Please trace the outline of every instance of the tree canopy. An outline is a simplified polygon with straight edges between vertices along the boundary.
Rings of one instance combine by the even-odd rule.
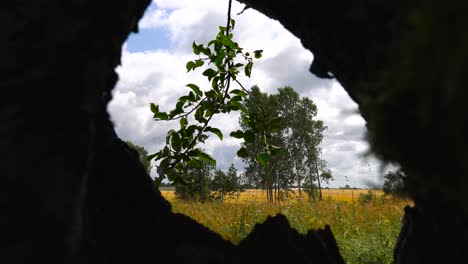
[[[317,108],[314,102],[306,97],[302,97],[291,87],[279,88],[277,93],[271,95],[261,92],[259,87],[253,86],[245,103],[247,110],[253,116],[260,116],[264,123],[255,124],[262,129],[255,131],[255,140],[243,142],[243,147],[247,152],[243,159],[248,165],[245,173],[249,183],[265,189],[270,202],[281,200],[286,195],[293,185],[297,186],[300,195],[303,188],[303,183],[306,178],[308,193],[317,190],[316,183],[320,187],[321,175],[325,175],[323,179],[327,181],[332,179],[331,173],[326,166],[326,162],[320,159],[321,151],[320,144],[323,137],[323,132],[326,128],[321,120],[316,120]],[[264,138],[269,141],[275,148],[274,155],[270,155],[268,166],[258,166],[262,163],[257,154],[263,152],[265,147],[257,141]],[[244,135],[251,131],[252,122],[256,121],[241,114],[240,123]]]
[[[149,175],[151,172],[152,167],[151,162],[148,158],[148,151],[143,147],[133,143],[130,141],[125,141],[126,144],[133,149],[138,153],[138,157],[141,163]]]

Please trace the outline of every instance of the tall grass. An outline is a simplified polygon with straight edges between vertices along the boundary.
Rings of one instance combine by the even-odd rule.
[[[341,253],[348,263],[392,263],[392,251],[399,232],[403,209],[408,202],[403,200],[390,198],[375,193],[370,197],[358,199],[367,193],[360,193],[352,200],[334,199],[332,195],[326,197],[323,201],[311,203],[306,199],[293,198],[280,204],[270,204],[256,200],[250,200],[237,197],[238,203],[230,202],[189,203],[172,199],[173,210],[187,215],[215,231],[234,243],[238,243],[249,234],[256,224],[264,221],[268,215],[283,214],[287,217],[292,227],[305,234],[310,229],[323,228],[326,223],[330,225],[340,248]]]

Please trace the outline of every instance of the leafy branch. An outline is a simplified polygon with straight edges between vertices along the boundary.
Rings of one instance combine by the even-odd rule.
[[[244,103],[250,93],[238,80],[238,76],[243,73],[247,77],[251,77],[254,60],[262,57],[262,50],[256,50],[252,53],[246,52],[234,41],[232,32],[235,27],[235,20],[230,18],[231,0],[229,6],[227,23],[226,27],[220,26],[216,37],[205,45],[192,42],[193,53],[199,57],[192,61],[187,62],[186,66],[187,72],[194,71],[206,64],[208,66],[202,73],[207,79],[210,84],[209,89],[205,91],[195,84],[191,83],[186,85],[191,91],[178,99],[175,108],[168,112],[160,111],[159,106],[151,102],[150,107],[153,114],[153,119],[157,121],[170,121],[179,120],[180,127],[178,130],[172,129],[167,132],[165,147],[147,158],[159,161],[157,171],[160,177],[155,181],[159,183],[166,177],[173,183],[184,182],[183,173],[188,166],[200,166],[206,161],[216,166],[216,160],[196,145],[202,143],[208,139],[210,134],[214,134],[222,141],[223,135],[220,129],[209,125],[214,115],[221,113],[229,113],[233,111],[240,111],[243,115],[251,120],[252,129],[244,132],[240,131],[234,131],[230,135],[236,138],[243,138],[246,143],[254,143],[257,132],[263,128],[256,125],[266,121],[259,115],[249,113]],[[262,165],[267,166],[269,153],[260,153],[257,159]],[[248,155],[245,148],[241,148],[237,153],[241,158]],[[266,136],[262,134],[260,143],[267,146]],[[232,80],[239,85],[239,89],[231,89]],[[194,124],[188,122],[191,116],[195,120]]]

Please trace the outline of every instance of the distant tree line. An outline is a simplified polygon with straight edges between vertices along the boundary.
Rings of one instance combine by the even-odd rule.
[[[172,184],[175,186],[175,194],[178,199],[189,201],[194,201],[205,202],[209,200],[223,200],[227,197],[238,194],[244,190],[244,187],[241,183],[241,179],[237,173],[237,170],[232,163],[227,171],[227,172],[217,169],[208,162],[203,162],[203,164],[196,164],[198,165],[188,167],[183,178],[185,182],[176,182]]]

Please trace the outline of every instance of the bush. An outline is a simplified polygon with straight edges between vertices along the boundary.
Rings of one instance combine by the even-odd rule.
[[[175,194],[177,198],[182,200],[189,201],[193,201],[206,202],[209,198],[210,191],[209,187],[211,183],[210,182],[210,176],[211,164],[205,163],[201,165],[195,165],[188,167],[184,175],[180,177],[185,182],[179,182],[175,183]]]
[[[396,172],[389,172],[384,176],[385,180],[384,182],[383,189],[384,193],[388,195],[394,195],[398,196],[403,197],[406,195],[406,186],[405,182],[407,177],[405,173],[400,170]]]
[[[243,191],[238,181],[237,171],[232,163],[229,168],[227,174],[220,170],[215,171],[214,177],[211,183],[211,190],[212,192],[210,196],[217,200],[223,200],[227,196],[233,195],[238,192]]]
[[[358,200],[360,204],[368,204],[375,200],[376,196],[373,192],[372,190],[368,190],[367,193],[360,193],[359,196]]]

